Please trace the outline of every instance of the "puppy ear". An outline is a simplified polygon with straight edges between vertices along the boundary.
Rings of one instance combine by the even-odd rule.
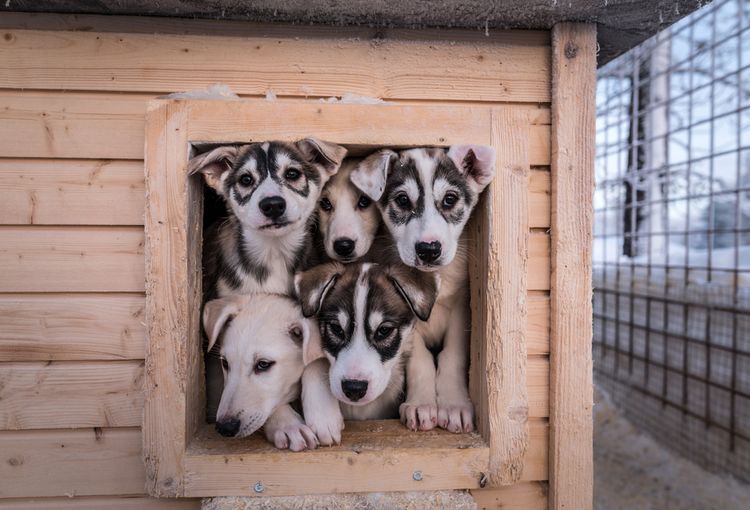
[[[393,151],[384,149],[376,152],[370,155],[360,162],[350,175],[350,181],[361,191],[371,199],[375,201],[379,200],[384,192],[388,174],[389,174],[391,167],[398,157],[397,153]]]
[[[199,172],[203,174],[206,184],[221,194],[222,177],[233,167],[239,151],[239,147],[235,146],[222,146],[211,151],[192,158],[188,163],[188,175],[192,175]]]
[[[223,298],[217,299],[207,302],[204,306],[202,317],[204,330],[209,340],[208,351],[213,348],[221,333],[229,321],[237,315],[241,309],[245,301],[241,295],[232,295]]]
[[[400,265],[398,266],[391,266],[388,271],[390,280],[396,289],[410,307],[415,315],[422,321],[427,321],[430,315],[437,298],[440,286],[440,278],[438,274],[433,272],[423,272],[416,269]]]
[[[334,285],[336,280],[344,271],[344,266],[337,262],[333,262],[325,264],[319,265],[309,270],[295,275],[295,290],[301,305],[304,317],[310,317],[316,314],[319,310],[325,296]]]
[[[299,330],[300,333],[298,341],[293,335],[294,340],[299,342],[302,349],[303,363],[305,367],[317,359],[324,357],[321,338],[318,324],[315,319],[304,319],[295,325]]]
[[[308,161],[323,168],[325,174],[323,177],[327,179],[336,174],[343,160],[347,153],[347,149],[339,145],[312,137],[308,137],[299,141],[295,144]]]
[[[461,172],[476,183],[479,191],[483,190],[491,181],[495,174],[496,153],[493,147],[482,145],[453,145],[449,149],[447,154]]]

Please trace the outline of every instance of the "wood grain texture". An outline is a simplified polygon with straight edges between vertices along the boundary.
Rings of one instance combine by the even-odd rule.
[[[550,339],[551,377],[550,509],[591,509],[593,504],[592,411],[592,372],[591,349],[592,327],[591,245],[592,239],[592,206],[595,129],[596,25],[565,23],[553,27],[552,178],[552,236],[551,335]]]
[[[547,484],[544,482],[531,482],[529,483],[519,483],[512,485],[498,488],[488,489],[472,490],[471,493],[476,502],[478,510],[547,510]]]
[[[142,385],[143,361],[105,362],[84,362],[21,362],[0,364],[0,430],[19,430],[96,427],[131,427],[140,425],[143,405]]]
[[[527,298],[528,311],[527,330],[526,334],[528,353],[530,356],[535,355],[544,355],[549,353],[549,296],[537,293],[530,293]]]
[[[108,292],[142,292],[144,288],[143,231],[140,227],[7,227],[0,227],[0,287],[0,292]]]
[[[165,93],[204,88],[216,82],[219,75],[236,93],[262,95],[269,89],[280,95],[326,97],[350,93],[381,98],[549,102],[549,46],[514,44],[478,33],[462,44],[438,39],[416,42],[385,39],[338,38],[332,30],[327,37],[305,37],[306,27],[296,27],[286,34],[273,37],[213,37],[186,35],[172,37],[157,34],[7,30],[0,44],[0,67],[4,69],[0,82],[1,88],[130,91]]]
[[[138,429],[92,429],[77,430],[0,431],[0,498],[75,496],[121,494],[142,494],[145,478],[141,455],[141,435]]]
[[[97,94],[30,91],[0,91],[0,155],[11,158],[83,158],[141,160],[143,155],[145,113],[148,101],[153,97],[145,94]],[[204,140],[237,141],[245,139],[257,139],[258,131],[248,129],[249,124],[240,121],[232,124],[205,125],[205,130],[191,133],[191,140]],[[530,164],[537,166],[549,166],[549,125],[532,121],[530,132]],[[427,142],[443,145],[452,141],[450,127],[456,119],[445,119],[446,125],[427,126],[424,132],[415,132],[410,135]],[[314,133],[322,138],[326,129],[330,138],[340,136],[347,137],[349,132],[344,127],[344,119],[337,122],[335,118],[326,124],[319,120],[308,129],[320,130]],[[287,105],[291,111],[298,108],[311,112],[317,111],[314,107],[345,107],[341,111],[345,111],[347,105],[322,104],[316,100],[286,99],[272,104]],[[268,131],[265,139],[277,134],[281,137],[301,137],[309,135],[313,132],[275,123],[272,118],[268,128],[276,127],[276,131]],[[406,121],[419,123],[419,118],[382,117],[393,126],[400,126]],[[273,106],[267,100],[245,100],[251,110],[255,106],[262,111]],[[227,108],[230,113],[235,102],[207,101],[207,109]],[[480,136],[476,138],[462,138],[460,144],[469,139],[478,144],[487,134],[465,132],[464,136]],[[347,125],[366,132],[367,125],[355,118]],[[245,118],[249,122],[258,116],[250,110]],[[537,110],[526,106],[513,106],[524,111]],[[434,101],[426,106],[445,108]],[[424,106],[421,102],[410,106]],[[549,110],[542,110],[543,118]],[[347,140],[334,140],[342,144]],[[390,107],[409,106],[396,104]],[[300,114],[298,120],[305,118]]]
[[[146,299],[147,346],[145,380],[145,400],[143,420],[143,458],[147,475],[146,491],[150,496],[184,496],[183,455],[189,440],[188,422],[194,419],[186,414],[188,353],[192,342],[199,350],[200,334],[194,328],[192,317],[200,308],[200,298],[196,301],[190,283],[195,277],[189,271],[200,273],[200,266],[188,257],[188,187],[185,171],[188,150],[185,125],[186,115],[181,107],[173,103],[154,103],[148,112],[145,160],[147,201],[145,218],[147,290]]]
[[[143,359],[145,354],[145,300],[143,295],[137,294],[12,294],[0,296],[0,355],[0,361],[107,360],[132,359]]]
[[[13,159],[0,159],[0,224],[67,225],[142,225],[144,205],[143,164],[135,161]]]
[[[93,496],[89,497],[58,498],[8,499],[0,500],[0,510],[64,510],[68,509],[83,510],[200,510],[202,502],[198,499],[159,499],[142,496]]]

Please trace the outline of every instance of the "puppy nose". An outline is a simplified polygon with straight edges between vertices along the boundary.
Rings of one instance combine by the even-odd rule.
[[[364,397],[367,391],[368,385],[368,381],[364,380],[350,380],[342,380],[342,389],[344,393],[350,400],[355,402],[359,400]]]
[[[415,247],[416,253],[420,260],[424,262],[429,263],[433,262],[439,258],[441,254],[441,243],[437,241],[435,241],[428,243],[424,242],[420,242],[416,243]]]
[[[286,203],[283,197],[277,196],[273,196],[271,197],[266,197],[259,202],[259,207],[262,213],[267,217],[275,220],[285,213]]]
[[[217,421],[215,427],[218,433],[226,437],[234,437],[238,433],[240,426],[240,420],[235,418],[231,418],[225,420]]]
[[[353,252],[355,247],[355,241],[348,238],[341,238],[334,241],[333,246],[334,250],[339,256],[346,257],[350,256]]]

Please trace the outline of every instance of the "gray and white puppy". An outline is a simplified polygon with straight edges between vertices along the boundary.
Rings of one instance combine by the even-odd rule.
[[[215,223],[206,233],[203,252],[203,279],[204,301],[233,294],[260,292],[291,294],[293,290],[293,276],[296,270],[308,267],[313,259],[311,225],[315,208],[324,185],[337,171],[346,154],[346,149],[338,145],[313,138],[307,138],[293,143],[273,141],[236,146],[222,146],[191,159],[188,165],[188,174],[202,173],[207,185],[214,189],[225,201],[230,216],[224,221]],[[222,386],[221,370],[217,359],[209,353],[206,357],[207,412],[209,420],[213,419],[221,396]]]
[[[340,441],[344,418],[358,420],[396,418],[402,400],[404,380],[404,361],[411,347],[411,338],[415,323],[428,318],[438,293],[439,279],[435,273],[423,273],[402,265],[388,266],[366,263],[341,264],[334,262],[315,267],[296,276],[294,281],[305,317],[317,316],[321,336],[313,336],[303,345],[303,359],[306,366],[302,381],[302,403],[306,423],[316,434],[321,444],[332,444]]]
[[[449,148],[419,148],[396,152],[384,150],[369,157],[352,172],[351,181],[377,203],[385,224],[394,241],[395,247],[391,254],[407,265],[426,272],[437,272],[441,279],[440,292],[430,319],[415,326],[412,351],[407,368],[407,399],[400,409],[401,420],[411,429],[429,430],[437,425],[450,431],[457,432],[473,430],[473,407],[469,397],[467,380],[468,358],[468,333],[470,326],[468,271],[464,227],[481,193],[495,175],[495,151],[492,147],[477,145],[456,145]],[[436,371],[432,354],[428,348],[439,349]]]
[[[316,436],[289,404],[299,397],[301,376],[303,371],[302,346],[318,340],[319,334],[316,322],[303,317],[299,306],[292,298],[270,294],[233,295],[207,302],[203,312],[203,325],[209,340],[209,349],[213,347],[221,336],[220,359],[225,384],[218,409],[216,429],[221,435],[228,437],[246,437],[263,426],[267,439],[279,448],[288,448],[295,451],[317,447]]]
[[[338,171],[328,182],[322,192],[318,207],[318,223],[322,244],[326,254],[330,259],[346,263],[360,260],[368,254],[381,224],[380,213],[373,201],[350,182],[350,176],[362,160],[355,158],[346,158]]]

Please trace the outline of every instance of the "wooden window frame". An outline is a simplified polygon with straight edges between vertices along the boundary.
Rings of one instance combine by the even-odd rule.
[[[516,106],[432,106],[325,104],[308,101],[265,102],[257,101],[154,100],[149,105],[146,124],[146,314],[148,341],[146,358],[143,445],[147,492],[153,496],[194,497],[231,495],[268,496],[348,492],[465,489],[505,485],[519,481],[528,445],[526,359],[526,312],[528,241],[529,120],[527,110]],[[231,143],[276,139],[289,141],[312,135],[353,148],[431,146],[471,143],[492,145],[498,153],[496,178],[485,191],[469,225],[473,253],[470,264],[472,323],[469,387],[476,411],[478,433],[453,435],[444,431],[409,432],[397,421],[348,422],[340,445],[296,453],[274,449],[259,433],[241,441],[221,438],[206,424],[200,330],[203,185],[199,178],[185,174],[192,144]]]

